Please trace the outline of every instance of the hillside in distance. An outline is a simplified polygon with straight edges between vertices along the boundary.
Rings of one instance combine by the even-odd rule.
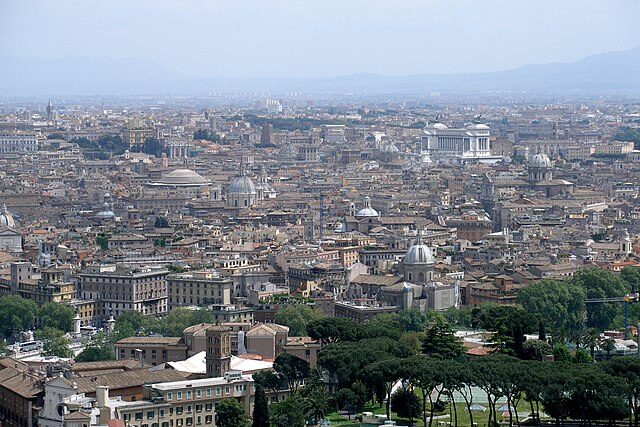
[[[104,95],[205,94],[210,91],[227,92],[268,91],[274,94],[293,91],[309,94],[427,94],[431,92],[450,93],[494,93],[515,94],[532,93],[598,95],[605,94],[640,95],[640,47],[629,50],[591,55],[575,62],[528,65],[505,71],[481,73],[428,74],[402,76],[389,76],[374,74],[358,74],[328,78],[265,78],[195,77],[182,74],[149,60],[134,58],[114,58],[91,56],[77,56],[54,59],[29,59],[0,55],[0,96]]]

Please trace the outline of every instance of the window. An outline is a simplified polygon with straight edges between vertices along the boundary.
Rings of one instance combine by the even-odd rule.
[[[195,407],[196,412],[202,412],[202,404],[196,404]]]
[[[213,407],[212,403],[206,403],[205,406],[205,410],[207,411],[211,411]]]
[[[159,412],[159,417],[162,418],[165,416],[165,411],[164,409],[160,409]]]
[[[183,407],[181,406],[175,408],[176,410],[176,415],[181,415],[183,412]]]
[[[178,391],[180,392],[177,392],[177,400],[182,400],[182,392]]]
[[[208,424],[212,424],[213,419],[211,415],[207,415],[205,418],[205,423]]]
[[[173,394],[172,392],[168,392],[166,396],[167,400],[168,401],[174,400],[173,399]]]
[[[142,420],[143,416],[143,413],[141,412],[136,412],[135,415],[135,420]]]
[[[216,390],[216,396],[220,396],[221,392],[221,388],[219,387],[217,387]]]
[[[147,414],[147,419],[149,420],[154,418],[155,416],[155,412],[153,411],[148,411]]]
[[[196,395],[199,399],[202,395],[202,391],[201,389],[197,389],[196,391]]]
[[[186,399],[191,399],[192,397],[192,391],[190,390],[189,389],[186,393]]]

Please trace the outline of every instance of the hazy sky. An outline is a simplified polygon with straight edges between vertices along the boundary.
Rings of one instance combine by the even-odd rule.
[[[423,73],[485,71],[513,68],[527,63],[566,62],[594,53],[632,48],[640,45],[640,0],[630,0],[284,0],[0,0],[0,54],[30,57],[62,57],[70,55],[92,55],[147,58],[186,74],[213,76],[250,76],[254,77],[329,76],[364,72],[394,75]]]

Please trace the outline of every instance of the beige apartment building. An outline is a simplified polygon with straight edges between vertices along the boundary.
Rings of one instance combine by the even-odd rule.
[[[219,305],[227,305],[231,303],[231,279],[219,276],[218,271],[208,270],[174,274],[167,275],[168,305],[170,309],[182,306],[207,306],[212,304]]]
[[[108,399],[108,390],[102,389],[98,395],[98,406],[106,421],[108,417],[123,420],[128,427],[162,427],[215,426],[215,409],[217,404],[224,399],[235,399],[241,403],[247,416],[251,415],[253,409],[255,386],[251,375],[242,375],[240,371],[229,371],[221,377],[160,383],[147,385],[143,389],[143,399],[135,402],[124,402]]]
[[[150,267],[138,268],[110,265],[102,265],[88,267],[79,274],[81,298],[87,300],[95,300],[98,311],[97,315],[101,317],[103,323],[112,315],[117,317],[126,311],[135,310],[144,315],[150,315],[161,316],[167,313],[167,286],[166,277],[169,272],[162,268]]]

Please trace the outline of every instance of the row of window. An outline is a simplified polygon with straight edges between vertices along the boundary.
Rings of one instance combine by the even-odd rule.
[[[180,419],[174,420],[167,421],[161,423],[161,427],[180,427],[184,425],[190,426],[193,425],[194,420],[191,416],[184,419]],[[213,424],[213,415],[206,415],[204,418],[204,422],[207,426]],[[152,423],[151,425],[144,423],[139,426],[142,427],[160,427],[160,423]],[[201,425],[203,420],[201,416],[197,416],[195,422],[196,420],[196,425]]]

